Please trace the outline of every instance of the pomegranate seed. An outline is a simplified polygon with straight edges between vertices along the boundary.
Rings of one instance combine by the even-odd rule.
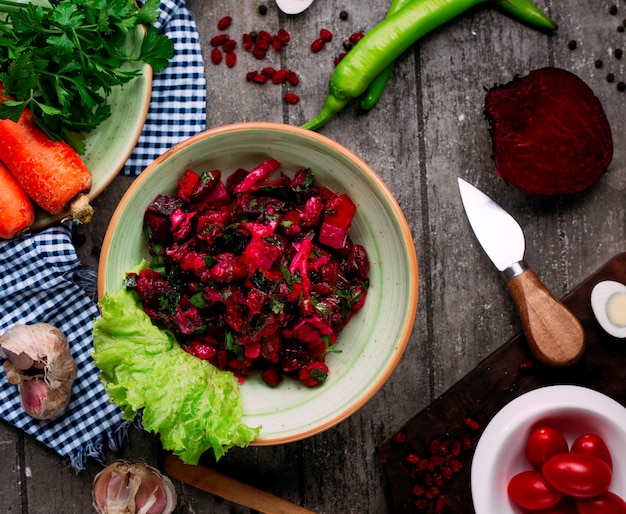
[[[318,38],[311,43],[311,51],[312,53],[316,53],[320,51],[325,47],[326,43],[322,38]]]
[[[287,78],[287,70],[281,69],[276,71],[272,78],[272,82],[275,84],[280,84],[284,82]]]
[[[354,45],[358,43],[364,36],[364,34],[360,32],[356,32],[352,34],[351,34],[349,38],[350,42]]]
[[[223,43],[222,45],[222,49],[226,52],[227,52],[235,50],[237,43],[234,39],[229,39],[229,40]]]
[[[289,43],[290,39],[290,35],[285,29],[281,28],[277,31],[276,37],[280,40],[280,41],[283,45],[287,45]]]
[[[528,360],[521,363],[520,363],[518,368],[521,372],[525,373],[529,373],[533,372],[534,368],[534,364],[533,361]]]
[[[429,499],[433,499],[440,495],[440,489],[437,487],[432,487],[428,489],[427,489],[425,493],[425,497]]]
[[[269,32],[264,30],[260,30],[258,33],[258,39],[266,41],[267,43],[271,42],[272,38],[272,36]]]
[[[300,99],[298,95],[291,93],[289,93],[284,96],[284,99],[287,103],[292,104],[296,104],[298,103]]]
[[[448,480],[452,479],[454,473],[453,472],[452,468],[448,466],[442,466],[441,471],[441,475],[444,480]]]
[[[255,47],[264,50],[268,50],[269,48],[270,43],[266,40],[261,38],[258,38],[255,42]]]
[[[401,444],[406,442],[407,438],[406,433],[399,431],[393,437],[392,441],[396,444]]]
[[[417,509],[422,510],[426,510],[428,507],[428,501],[422,498],[418,499],[417,499],[414,503]]]
[[[246,75],[246,81],[251,81],[255,78],[254,77],[258,75],[260,73],[256,70],[252,71],[249,71]]]
[[[232,22],[232,17],[230,16],[225,16],[219,20],[217,24],[217,28],[220,30],[224,30],[230,26]]]
[[[251,50],[253,46],[254,43],[252,38],[250,34],[244,33],[242,36],[242,46],[247,50]]]
[[[441,495],[437,498],[435,506],[434,513],[435,514],[442,514],[444,513],[448,503],[448,499],[447,495]]]
[[[455,456],[459,456],[461,452],[461,441],[457,440],[456,439],[453,443],[451,451],[451,454]]]
[[[222,51],[218,48],[213,48],[210,55],[211,60],[213,64],[218,65],[221,63],[223,56]]]
[[[451,468],[454,473],[457,473],[461,471],[462,468],[463,470],[463,466],[461,462],[455,459],[451,463]]]
[[[278,53],[282,50],[283,44],[277,36],[273,36],[271,42],[271,44],[274,49],[276,53]]]
[[[226,53],[225,60],[227,67],[231,68],[235,65],[237,61],[237,57],[235,52],[234,51],[230,51]]]
[[[419,456],[413,453],[410,453],[406,455],[405,460],[408,463],[414,465],[420,462],[420,460]]]
[[[259,60],[261,60],[265,59],[267,52],[267,51],[260,48],[256,46],[252,49],[252,55]]]
[[[297,86],[299,83],[299,79],[297,75],[294,71],[288,70],[287,73],[286,77],[289,83],[293,86]]]
[[[336,56],[334,60],[334,64],[336,67],[346,55],[346,53],[344,52]]]
[[[464,450],[467,450],[473,447],[473,442],[471,437],[469,434],[465,434],[464,436],[462,445]]]
[[[324,29],[324,28],[320,30],[320,38],[324,40],[326,42],[331,42],[333,37],[331,32],[327,29]]]
[[[477,430],[481,427],[480,426],[477,421],[471,418],[465,418],[464,422],[468,429],[473,430],[473,431]]]
[[[230,39],[229,35],[227,34],[219,34],[215,36],[210,40],[210,42],[211,46],[216,47],[220,46]]]
[[[274,68],[270,67],[266,67],[262,69],[260,73],[268,77],[268,78],[272,78],[276,73],[276,71]]]
[[[265,75],[259,73],[252,78],[252,81],[259,84],[264,84],[268,79],[269,78]]]
[[[413,486],[412,490],[412,494],[417,497],[419,497],[424,496],[425,492],[425,488],[422,484],[417,484]]]

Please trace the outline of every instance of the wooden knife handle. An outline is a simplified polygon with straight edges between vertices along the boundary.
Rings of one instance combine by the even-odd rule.
[[[576,317],[558,300],[551,294],[533,271],[529,269],[507,281],[507,286],[520,315],[524,334],[531,350],[538,360],[549,366],[560,367],[568,366],[578,360],[584,352],[585,346],[585,336],[582,326]]]
[[[202,465],[192,465],[186,464],[173,455],[169,455],[165,458],[164,471],[171,476],[183,482],[237,504],[265,514],[315,514],[314,512],[229,477],[217,471]]]

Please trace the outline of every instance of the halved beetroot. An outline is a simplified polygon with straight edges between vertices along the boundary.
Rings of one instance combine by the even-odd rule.
[[[582,191],[594,184],[606,170],[612,159],[613,145],[610,127],[601,103],[587,84],[575,74],[559,68],[548,67],[531,71],[526,77],[516,77],[509,83],[495,86],[486,93],[485,113],[489,122],[497,174],[505,181],[529,193],[546,196],[568,194]]]

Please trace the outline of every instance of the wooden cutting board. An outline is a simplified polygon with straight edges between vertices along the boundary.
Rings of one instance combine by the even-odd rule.
[[[430,512],[416,508],[411,490],[413,485],[406,456],[411,453],[421,457],[430,455],[429,446],[434,439],[451,441],[464,439],[466,433],[475,440],[493,417],[507,403],[524,393],[542,386],[556,384],[575,384],[598,390],[626,406],[626,342],[620,342],[604,332],[595,319],[590,304],[591,291],[598,282],[609,279],[626,284],[626,252],[617,255],[568,294],[562,300],[581,322],[586,334],[587,348],[580,361],[565,369],[547,368],[534,360],[521,333],[507,342],[425,409],[416,415],[400,429],[406,436],[406,442],[397,442],[394,433],[378,447],[377,454],[387,476],[392,494],[393,512],[405,514]],[[441,492],[448,495],[448,506],[445,512],[455,514],[474,513],[470,488],[470,472],[473,447],[458,456],[463,468],[452,479],[444,481]],[[480,428],[474,431],[468,430],[464,422],[467,417],[478,422]],[[529,370],[521,363],[534,363]]]

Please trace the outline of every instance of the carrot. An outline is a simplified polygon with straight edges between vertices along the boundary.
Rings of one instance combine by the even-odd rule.
[[[18,122],[7,119],[0,119],[0,159],[32,200],[49,214],[59,214],[69,210],[70,217],[82,223],[88,223],[94,213],[87,195],[92,185],[91,174],[78,154],[66,142],[53,140],[33,121],[31,111],[25,108]],[[0,91],[0,101],[3,95]]]
[[[0,238],[9,239],[20,235],[26,232],[34,222],[35,216],[34,208],[30,199],[26,193],[17,182],[6,167],[0,163]]]

